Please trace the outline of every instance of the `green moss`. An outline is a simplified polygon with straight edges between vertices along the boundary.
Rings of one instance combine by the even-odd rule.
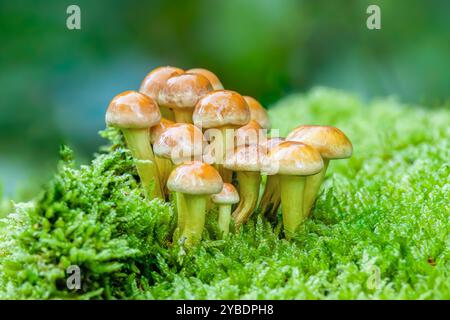
[[[0,230],[0,298],[153,298],[164,299],[183,298],[250,299],[333,298],[344,299],[365,298],[450,299],[449,255],[450,239],[449,209],[450,109],[428,111],[399,104],[393,99],[375,101],[366,106],[354,96],[319,87],[308,94],[287,97],[270,111],[274,126],[280,128],[283,135],[300,123],[338,125],[354,142],[354,155],[351,159],[331,162],[324,187],[312,216],[291,242],[281,239],[278,226],[274,229],[256,215],[239,233],[224,241],[214,240],[217,232],[213,213],[207,222],[206,240],[188,254],[169,244],[174,222],[172,205],[156,201],[148,202],[142,197],[131,157],[121,146],[120,137],[110,130],[106,133],[115,143],[95,158],[91,165],[77,168],[68,149],[62,149],[62,160],[56,176],[34,202],[18,204],[14,213],[2,220]],[[70,291],[65,287],[66,269],[71,263],[81,267],[83,288],[78,291]]]

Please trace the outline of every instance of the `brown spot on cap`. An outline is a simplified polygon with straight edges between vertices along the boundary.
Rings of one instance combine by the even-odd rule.
[[[223,184],[221,176],[215,168],[205,163],[197,161],[186,163],[179,166],[172,171],[168,179],[167,185],[169,190],[172,191],[188,194],[214,194],[218,193],[222,190]]]
[[[195,108],[193,115],[194,124],[202,128],[217,128],[228,125],[237,126],[242,126],[248,123],[250,119],[250,110],[244,98],[239,93],[228,90],[218,90],[209,93],[199,100]]]
[[[158,102],[159,101],[161,105],[176,109],[188,108],[193,109],[201,97],[213,90],[212,86],[208,79],[202,75],[196,74],[185,73],[180,75],[176,75],[168,79],[159,94]]]
[[[286,138],[286,140],[301,142],[312,146],[316,148],[324,158],[331,159],[339,159],[351,157],[353,149],[352,144],[346,135],[342,131],[335,127],[329,126],[303,125],[294,129]]]
[[[223,90],[224,88],[221,82],[217,76],[212,72],[206,69],[202,68],[194,68],[188,70],[187,73],[200,74],[207,78],[211,84],[214,90]]]
[[[155,101],[150,97],[135,91],[126,91],[115,96],[110,103],[106,113],[105,120],[107,125],[124,129],[138,129],[149,128],[159,123],[161,119],[159,108]]]

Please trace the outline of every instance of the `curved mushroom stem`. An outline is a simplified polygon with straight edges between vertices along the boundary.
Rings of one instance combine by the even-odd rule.
[[[178,123],[187,123],[192,124],[193,122],[192,116],[193,112],[193,109],[189,108],[181,109],[173,109],[175,120]]]
[[[281,200],[280,196],[279,175],[271,175],[267,177],[265,189],[260,202],[261,213],[269,220],[273,222],[276,220],[276,214],[278,210]]]
[[[175,116],[173,110],[166,106],[159,105],[160,109],[160,110],[162,117],[163,118],[171,121],[175,121]]]
[[[181,215],[179,213],[179,220],[181,216],[181,230],[180,239],[184,239],[184,245],[189,248],[196,244],[200,242],[202,235],[205,223],[207,195],[199,195],[183,194],[184,200],[179,208]]]
[[[149,141],[148,128],[143,129],[122,129],[127,145],[136,161],[136,167],[146,194],[150,199],[157,198],[164,199],[160,182],[160,178],[154,155]]]
[[[259,172],[241,171],[237,171],[237,180],[239,185],[239,189],[240,201],[232,216],[234,220],[237,229],[244,223],[248,220],[251,215],[256,207],[257,202],[259,195],[259,190],[261,177]]]
[[[280,175],[281,203],[284,229],[286,238],[289,240],[294,234],[300,224],[304,221],[305,217],[303,214],[303,202],[305,182],[305,176],[285,175]]]
[[[221,233],[222,238],[225,238],[229,233],[229,229],[231,218],[231,205],[229,204],[221,204],[220,206],[219,204],[218,222],[218,226]]]
[[[161,188],[162,188],[166,200],[169,194],[169,190],[167,188],[167,181],[170,174],[173,168],[173,166],[172,162],[168,159],[162,157],[156,156],[155,157],[155,161],[158,168],[158,170],[160,177]]]
[[[329,159],[323,158],[324,166],[322,170],[317,174],[306,177],[304,196],[304,213],[305,217],[309,216],[309,215],[314,204],[318,194],[321,186],[324,180],[329,163]]]

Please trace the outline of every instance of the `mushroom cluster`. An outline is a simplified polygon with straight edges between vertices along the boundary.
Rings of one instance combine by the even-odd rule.
[[[334,127],[304,125],[296,128],[284,138],[277,136],[271,128],[271,123],[265,108],[255,99],[224,88],[218,77],[209,70],[198,68],[185,71],[175,67],[166,66],[154,69],[144,79],[138,91],[126,91],[114,97],[108,107],[105,118],[107,126],[118,128],[123,134],[126,144],[135,160],[137,171],[146,197],[150,199],[174,200],[176,204],[177,226],[172,239],[188,248],[193,246],[201,240],[207,214],[214,210],[218,212],[217,223],[222,239],[230,234],[230,224],[236,230],[246,223],[254,212],[259,212],[270,221],[275,222],[280,205],[285,237],[289,240],[311,212],[328,167],[329,160],[347,158],[352,155],[352,144],[342,131]],[[261,183],[263,175],[267,175],[264,191]]]

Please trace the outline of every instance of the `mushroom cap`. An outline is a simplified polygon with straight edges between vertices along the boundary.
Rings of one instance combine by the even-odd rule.
[[[193,114],[193,118],[194,124],[202,128],[216,128],[229,125],[232,126],[242,126],[248,123],[250,119],[250,111],[248,105],[243,97],[239,93],[228,90],[217,90],[207,94],[201,99],[198,101]]]
[[[247,145],[257,144],[261,141],[266,140],[266,133],[262,126],[258,122],[254,120],[250,120],[247,124],[235,130],[235,134],[236,146]]]
[[[328,126],[302,125],[294,129],[286,138],[286,140],[301,142],[313,146],[318,150],[323,158],[332,159],[339,159],[351,157],[353,149],[352,144],[346,135],[336,127]]]
[[[231,153],[227,153],[223,166],[227,169],[235,171],[261,171],[261,168],[263,160],[263,155],[258,144],[254,144],[252,145],[240,146],[234,149]]]
[[[221,82],[217,76],[212,72],[209,70],[202,68],[194,68],[186,71],[187,73],[200,74],[207,78],[210,82],[214,90],[223,90],[224,88]]]
[[[201,157],[204,149],[207,143],[206,139],[205,139],[201,130],[192,124],[180,123],[172,124],[164,130],[155,141],[153,145],[153,151],[157,156],[167,158],[172,160],[172,162],[176,164],[187,161],[192,161],[194,157],[199,156]]]
[[[176,123],[172,121],[164,118],[161,118],[161,120],[157,125],[153,126],[150,130],[150,142],[153,144],[158,139],[162,132],[163,132],[170,126],[175,124]]]
[[[204,96],[207,93],[213,90],[212,86],[207,78],[200,74],[195,74],[185,73],[180,75],[176,75],[168,79],[162,89],[160,90],[158,100],[161,105],[167,106],[176,109],[189,108],[193,109],[200,98]]]
[[[165,84],[167,80],[173,76],[183,74],[184,70],[176,67],[168,66],[162,66],[154,69],[149,73],[147,75],[143,80],[140,87],[139,91],[149,96],[159,103],[158,99],[159,93],[162,88]]]
[[[212,202],[218,204],[229,204],[229,205],[238,203],[240,199],[239,195],[236,189],[232,184],[228,183],[224,183],[223,186],[222,191],[219,193],[215,194],[211,196]]]
[[[246,101],[250,109],[251,119],[256,121],[260,124],[262,128],[266,129],[270,129],[271,127],[271,122],[268,114],[266,110],[257,100],[250,96],[243,96]]]
[[[285,141],[285,138],[279,137],[270,137],[272,138],[267,138],[266,140],[261,142],[260,145],[261,148],[263,153],[267,154],[276,146],[281,143]]]
[[[324,164],[319,152],[313,147],[300,142],[286,141],[278,144],[269,152],[267,162],[265,162],[263,170],[270,175],[276,174],[287,175],[296,175],[305,176],[315,174],[321,171]]]
[[[123,129],[140,129],[149,128],[159,123],[161,119],[161,116],[159,108],[156,102],[150,97],[135,91],[126,91],[115,96],[110,103],[106,112],[105,119],[107,126],[115,127]]]
[[[170,191],[181,192],[181,193],[198,195],[205,194],[214,194],[218,193],[222,190],[223,184],[221,176],[215,168],[205,163],[197,161],[193,161],[180,165],[172,171],[168,179],[167,186]]]

